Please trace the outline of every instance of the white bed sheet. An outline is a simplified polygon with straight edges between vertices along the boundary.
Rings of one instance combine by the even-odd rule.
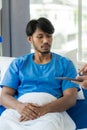
[[[59,112],[45,114],[45,115],[40,117],[40,118],[34,120],[19,122],[19,119],[20,115],[16,110],[10,109],[6,109],[2,114],[2,116],[0,118],[0,130],[21,130],[19,129],[24,130],[75,130],[76,128],[75,123],[73,121],[66,112],[65,112],[57,113]],[[49,94],[45,93],[33,93],[29,94],[26,94],[20,97],[19,100],[19,101],[24,102],[29,102],[36,103],[40,105],[42,105],[49,102],[56,100],[57,99],[53,96]]]

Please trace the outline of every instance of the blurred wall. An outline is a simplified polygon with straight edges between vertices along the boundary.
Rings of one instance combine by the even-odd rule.
[[[16,57],[22,55],[23,55],[30,52],[30,45],[27,43],[25,30],[27,22],[29,21],[29,0],[2,0],[2,31],[3,41],[2,48],[3,56],[7,56]]]

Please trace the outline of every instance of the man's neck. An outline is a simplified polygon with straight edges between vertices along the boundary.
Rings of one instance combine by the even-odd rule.
[[[44,64],[48,63],[51,59],[51,53],[46,54],[36,53],[35,54],[33,58],[36,63],[40,64]]]

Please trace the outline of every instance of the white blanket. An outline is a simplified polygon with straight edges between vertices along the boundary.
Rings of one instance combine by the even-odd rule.
[[[38,119],[26,121],[20,122],[19,121],[20,114],[15,110],[11,109],[6,109],[3,113],[1,117],[0,118],[0,130],[75,130],[76,128],[75,124],[74,123],[67,113],[65,112],[57,113],[59,112],[45,114],[45,115],[38,118]],[[49,94],[45,93],[28,93],[30,94],[26,94],[20,97],[18,100],[22,102],[29,102],[36,103],[40,105],[51,102],[52,101],[56,100],[57,99],[53,96]]]

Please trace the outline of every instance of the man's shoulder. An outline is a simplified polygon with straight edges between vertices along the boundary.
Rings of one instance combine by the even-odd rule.
[[[58,63],[66,64],[66,65],[70,63],[73,63],[72,60],[65,56],[59,54],[53,53],[52,52],[53,59]]]
[[[28,53],[30,54],[26,54],[15,58],[15,60],[24,60],[28,59],[32,57],[33,53]]]
[[[15,58],[12,63],[14,64],[18,64],[16,65],[21,64],[19,65],[26,63],[28,62],[26,61],[30,61],[32,59],[33,53],[28,53],[30,54],[26,54]]]
[[[67,58],[67,57],[60,54],[59,54],[52,52],[52,54],[55,59],[61,60],[65,59],[63,60],[69,60],[69,58]]]

